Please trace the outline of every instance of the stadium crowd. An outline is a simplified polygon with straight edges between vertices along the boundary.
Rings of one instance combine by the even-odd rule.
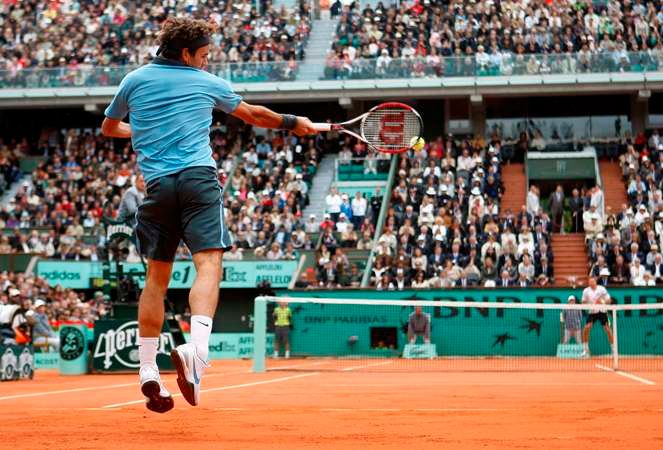
[[[552,262],[553,258],[550,242],[552,221],[542,208],[530,208],[524,205],[520,211],[500,210],[500,201],[507,188],[501,183],[501,141],[486,142],[481,138],[459,140],[450,135],[446,140],[440,137],[421,152],[401,158],[384,229],[377,241],[376,258],[370,283],[378,289],[392,289],[465,286],[546,286],[553,280]]]
[[[158,47],[157,37],[162,24],[169,17],[185,15],[213,20],[218,25],[209,57],[211,71],[236,81],[293,79],[297,69],[297,61],[302,59],[311,24],[308,1],[297,2],[295,8],[275,7],[268,1],[262,1],[260,15],[253,1],[170,0],[144,1],[140,0],[107,2],[64,0],[58,1],[4,0],[0,5],[0,87],[30,87],[104,85],[117,85],[128,68],[146,63],[154,56]],[[256,65],[257,61],[269,64]],[[52,69],[47,71],[31,69]]]
[[[59,346],[59,338],[56,332],[61,324],[80,324],[92,327],[94,320],[106,318],[110,311],[110,298],[99,291],[95,292],[91,298],[87,298],[84,292],[79,292],[59,286],[51,287],[45,279],[32,275],[4,271],[0,273],[0,343],[32,343],[36,346],[54,348],[56,351]]]
[[[19,179],[20,173],[19,159],[26,154],[25,152],[28,146],[26,140],[19,142],[14,141],[10,142],[4,142],[2,138],[0,138],[0,196],[2,196],[6,190],[13,183]]]
[[[598,277],[602,284],[645,286],[663,285],[663,256],[661,252],[663,244],[663,140],[656,129],[645,141],[628,145],[627,150],[619,159],[628,200],[619,211],[613,211],[609,208],[591,208],[582,216],[591,263],[590,274]]]
[[[374,78],[530,74],[656,70],[663,61],[663,44],[660,39],[663,13],[661,1],[623,1],[611,0],[603,2],[547,1],[504,1],[482,0],[467,2],[456,0],[415,0],[394,4],[381,2],[362,8],[357,1],[342,8],[335,38],[326,62],[325,79]]]
[[[103,258],[106,239],[102,225],[103,218],[118,219],[121,212],[123,195],[131,189],[142,199],[145,188],[143,181],[137,178],[136,158],[129,141],[104,138],[97,130],[70,129],[66,130],[45,129],[35,144],[26,144],[25,153],[42,156],[43,160],[33,172],[31,182],[24,182],[13,199],[0,209],[0,229],[7,230],[0,237],[0,253],[34,253],[50,258],[69,260],[97,260]],[[243,149],[244,141],[253,135],[249,128],[230,129],[219,122],[212,127],[211,140],[213,155],[221,172],[230,170],[235,156]],[[131,245],[131,258],[137,259],[135,248]]]

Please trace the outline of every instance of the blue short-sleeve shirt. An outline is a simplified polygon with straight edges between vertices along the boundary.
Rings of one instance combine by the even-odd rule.
[[[226,113],[234,112],[243,98],[234,92],[228,82],[205,71],[171,61],[158,58],[154,62],[135,70],[124,77],[114,98],[105,111],[106,117],[122,121],[129,113],[132,132],[132,145],[138,156],[137,161],[146,181],[177,172],[189,167],[204,166],[217,167],[212,155],[209,136],[213,109],[219,109]]]

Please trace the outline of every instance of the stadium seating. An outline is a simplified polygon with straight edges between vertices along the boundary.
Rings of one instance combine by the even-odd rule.
[[[588,252],[591,262],[589,273],[600,278],[602,284],[620,285],[651,286],[663,284],[663,257],[660,252],[663,247],[663,143],[657,131],[654,131],[644,145],[629,144],[619,158],[619,164],[626,194],[626,201],[619,210],[606,208],[587,213],[584,222]],[[591,220],[598,216],[598,220]]]
[[[26,4],[9,0],[4,2],[0,10],[0,23],[4,31],[0,35],[0,71],[4,72],[0,82],[0,87],[31,87],[98,86],[116,85],[128,71],[150,60],[154,55],[158,46],[156,40],[161,25],[169,16],[186,14],[194,17],[214,19],[219,25],[209,59],[211,72],[222,74],[232,81],[294,80],[297,69],[297,60],[302,59],[311,24],[308,2],[299,1],[294,9],[272,7],[270,2],[266,2],[267,8],[258,15],[251,1],[218,2],[209,0],[181,1],[136,1],[107,4],[95,2],[30,2]]]
[[[649,23],[660,22],[660,12],[653,2],[633,4],[614,1],[605,3],[539,2],[533,5],[526,2],[450,2],[435,0],[415,2],[401,2],[398,7],[380,2],[362,9],[356,4],[344,7],[327,61],[324,78],[332,79],[520,75],[608,72],[637,72],[657,70],[663,58],[663,48]]]

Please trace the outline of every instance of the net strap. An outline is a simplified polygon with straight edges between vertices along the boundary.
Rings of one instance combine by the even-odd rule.
[[[509,309],[565,310],[576,310],[601,309],[605,311],[618,311],[663,309],[663,303],[619,304],[579,304],[557,303],[527,303],[505,302],[481,302],[437,300],[402,300],[380,299],[371,300],[361,299],[322,298],[306,297],[288,297],[260,296],[255,299],[259,302],[277,302],[323,304],[356,305],[395,306],[449,307],[461,308],[463,307]]]

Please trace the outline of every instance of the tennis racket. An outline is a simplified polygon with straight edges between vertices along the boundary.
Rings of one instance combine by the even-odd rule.
[[[314,123],[315,128],[321,132],[334,130],[351,136],[367,144],[369,148],[384,153],[395,154],[404,152],[410,149],[417,138],[421,137],[423,130],[423,121],[417,111],[405,104],[394,102],[388,102],[374,107],[369,111],[351,120],[339,124],[321,123]],[[346,127],[353,126],[358,126],[358,130],[354,131]]]

